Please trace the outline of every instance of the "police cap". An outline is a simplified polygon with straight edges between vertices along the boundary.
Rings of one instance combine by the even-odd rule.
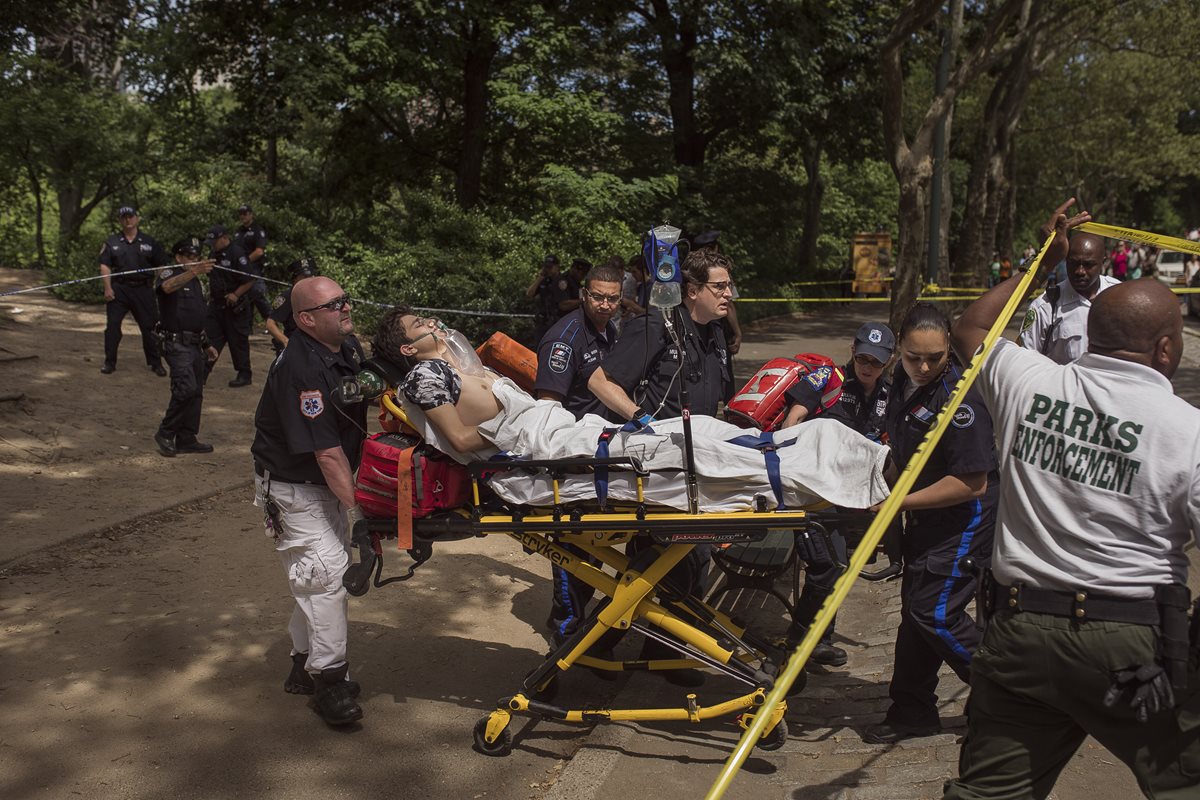
[[[696,249],[714,245],[717,243],[720,236],[720,231],[708,231],[697,234],[693,239],[692,244]]]
[[[314,258],[310,256],[306,256],[293,262],[288,266],[287,270],[290,276],[294,281],[306,277],[312,277],[319,274]]]
[[[198,256],[201,251],[201,241],[196,237],[185,237],[174,244],[171,252],[175,255],[183,255]]]
[[[248,204],[242,204],[237,210],[237,214],[253,213],[252,207]]]
[[[205,242],[211,243],[227,235],[225,227],[219,223],[209,228],[205,237]]]
[[[139,216],[138,211],[132,206],[121,206],[117,212],[117,219],[130,216]]]

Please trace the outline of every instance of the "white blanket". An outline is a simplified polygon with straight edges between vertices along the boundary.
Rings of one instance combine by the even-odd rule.
[[[882,501],[889,494],[882,473],[888,450],[836,421],[817,419],[775,433],[785,507],[796,509],[824,500],[842,507],[861,509]],[[480,434],[498,449],[464,455],[451,449],[415,405],[403,401],[411,421],[432,445],[463,463],[504,452],[519,458],[550,460],[596,455],[600,433],[614,424],[592,414],[577,420],[557,402],[532,398],[507,379],[500,379],[492,388],[503,409],[497,417],[479,426]],[[726,512],[753,509],[756,496],[764,497],[770,509],[777,507],[762,451],[729,442],[736,437],[761,434],[758,430],[740,428],[711,417],[693,416],[691,426],[701,511]],[[654,473],[644,485],[647,502],[687,510],[682,419],[676,418],[653,423],[651,432],[616,433],[609,445],[610,457],[633,456]],[[494,477],[490,484],[506,502],[534,505],[548,505],[553,499],[550,477],[514,471]],[[580,474],[559,484],[562,501],[596,499],[594,477]],[[633,474],[612,469],[609,474],[609,500],[635,501],[637,497]]]

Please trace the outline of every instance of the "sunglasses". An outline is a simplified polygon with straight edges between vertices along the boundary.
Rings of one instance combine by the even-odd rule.
[[[339,312],[352,302],[349,294],[344,294],[324,303],[305,309],[301,309],[301,312],[312,312],[318,310],[329,310]]]
[[[870,367],[878,369],[883,367],[884,363],[873,357],[865,354],[854,354],[854,362],[861,366]]]
[[[605,305],[603,304],[615,305],[619,304],[621,300],[621,295],[606,295],[594,292],[588,289],[584,289],[585,294],[598,304]]]

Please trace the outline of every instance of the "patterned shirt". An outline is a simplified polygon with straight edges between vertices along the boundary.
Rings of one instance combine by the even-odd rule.
[[[419,362],[410,370],[400,387],[405,397],[425,411],[444,405],[457,403],[461,394],[461,378],[450,364],[443,360],[435,359]]]

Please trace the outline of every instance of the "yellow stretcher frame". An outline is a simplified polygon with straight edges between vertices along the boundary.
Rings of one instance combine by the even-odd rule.
[[[756,721],[788,658],[786,651],[758,637],[724,613],[694,597],[675,597],[663,586],[669,573],[697,544],[751,541],[773,530],[825,530],[810,510],[751,511],[697,515],[645,506],[643,488],[644,471],[634,462],[638,503],[602,511],[581,511],[560,506],[559,476],[551,472],[554,505],[547,513],[486,513],[481,503],[480,474],[502,467],[526,468],[546,462],[472,463],[472,507],[413,522],[414,544],[498,534],[511,536],[527,551],[544,557],[612,601],[594,611],[576,633],[551,652],[523,681],[517,693],[500,699],[495,710],[477,722],[473,731],[476,749],[488,756],[505,756],[512,752],[513,734],[509,723],[520,712],[580,724],[622,721],[685,721],[696,723],[736,713],[743,730]],[[695,692],[687,694],[683,706],[660,708],[561,708],[545,699],[558,675],[576,665],[607,671],[652,671],[708,667],[751,687],[748,692],[708,706],[701,705]],[[684,652],[675,659],[612,661],[585,654],[608,631],[634,629]],[[785,700],[767,711],[755,743],[764,750],[779,749],[787,740]],[[370,519],[357,522],[353,535],[360,548],[369,536],[374,553],[381,554],[380,540],[395,534],[395,520]],[[650,563],[640,567],[616,548],[639,534],[649,534],[662,549]],[[404,410],[386,393],[380,403],[395,418],[408,423]],[[804,687],[793,678],[788,682],[792,695]],[[571,545],[587,556],[577,555],[562,546]],[[595,567],[587,557],[597,559],[603,566]]]

